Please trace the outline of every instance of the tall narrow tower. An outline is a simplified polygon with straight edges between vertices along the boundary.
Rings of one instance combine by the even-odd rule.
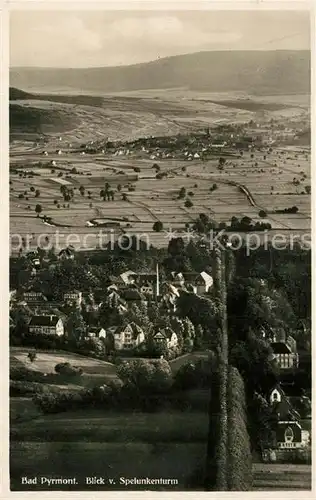
[[[159,265],[157,262],[156,267],[156,298],[158,299],[160,291],[159,284]]]

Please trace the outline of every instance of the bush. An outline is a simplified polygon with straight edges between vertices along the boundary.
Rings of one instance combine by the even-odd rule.
[[[193,207],[193,202],[191,200],[187,199],[184,204],[186,208],[190,208]]]
[[[10,397],[30,397],[41,394],[47,390],[44,384],[39,383],[19,380],[10,380]]]
[[[45,413],[55,413],[72,410],[77,408],[82,405],[83,401],[82,396],[80,392],[74,392],[68,391],[66,392],[58,393],[48,392],[40,394],[36,394],[33,398],[34,404],[38,407]]]
[[[213,370],[215,366],[212,360],[199,360],[195,362],[188,362],[180,367],[180,368],[175,375],[174,380],[174,388],[178,389],[187,390],[199,388],[209,388],[211,383],[212,375]]]
[[[155,221],[153,225],[153,231],[157,232],[161,232],[163,229],[163,223],[160,221]]]
[[[55,366],[55,370],[58,374],[66,376],[74,377],[75,376],[80,376],[84,373],[81,367],[73,366],[69,364],[71,363],[65,362],[64,363],[60,363]]]
[[[37,357],[37,356],[36,352],[29,352],[28,354],[28,358],[30,361],[31,362],[35,361]]]

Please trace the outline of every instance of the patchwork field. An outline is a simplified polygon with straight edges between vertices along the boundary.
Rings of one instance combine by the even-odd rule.
[[[278,231],[303,233],[310,230],[311,209],[310,204],[310,148],[297,144],[281,147],[273,147],[272,152],[245,152],[242,158],[227,157],[223,170],[218,170],[218,155],[204,161],[179,155],[175,158],[163,158],[143,152],[127,154],[119,148],[115,155],[104,151],[97,154],[84,154],[79,145],[88,141],[107,138],[115,140],[193,132],[215,124],[257,122],[251,133],[255,136],[272,119],[286,128],[295,130],[308,125],[309,109],[309,95],[253,96],[242,93],[219,93],[197,92],[181,89],[166,89],[129,92],[109,95],[60,95],[56,93],[31,99],[21,97],[11,101],[11,106],[44,113],[39,122],[47,123],[48,112],[63,113],[75,120],[68,120],[62,131],[56,124],[46,132],[31,134],[24,122],[11,122],[10,165],[10,224],[12,253],[16,252],[21,245],[21,238],[28,236],[30,248],[45,244],[61,249],[69,243],[78,248],[91,248],[115,240],[124,233],[144,235],[145,240],[156,246],[167,246],[169,239],[165,232],[155,233],[152,225],[157,221],[162,221],[165,230],[179,233],[202,212],[220,222],[229,222],[233,216],[240,218],[248,215],[255,222],[260,220],[259,211],[264,209],[266,216],[263,220],[272,224],[271,236]],[[119,222],[121,227],[115,230],[102,228],[88,227],[88,221],[96,217]],[[114,192],[114,201],[104,201],[100,194],[106,182]],[[61,190],[62,186],[73,189],[74,197],[70,202],[65,202]],[[298,213],[277,214],[273,212],[297,205]],[[157,163],[166,177],[157,180],[153,163]],[[178,200],[179,189],[185,187],[187,197]],[[250,191],[251,198],[240,190],[240,184]],[[41,219],[45,215],[53,220],[50,226]],[[41,205],[40,218],[35,212],[36,205]],[[186,198],[192,200],[191,208],[184,205]],[[218,189],[209,191],[215,183]],[[84,191],[83,196],[79,191],[80,186]]]
[[[72,244],[77,248],[95,248],[100,242],[105,243],[114,240],[123,233],[144,235],[154,246],[165,246],[169,241],[165,232],[157,233],[153,231],[153,222],[161,221],[166,231],[185,232],[185,224],[193,221],[201,213],[205,213],[219,222],[229,223],[233,216],[240,218],[247,216],[256,221],[260,221],[259,211],[264,210],[267,214],[264,220],[271,224],[272,230],[309,232],[311,217],[310,194],[310,153],[302,148],[293,151],[284,149],[275,149],[272,153],[256,152],[253,158],[249,152],[241,158],[228,159],[223,170],[218,171],[218,159],[205,161],[197,160],[190,161],[165,159],[159,161],[160,170],[168,175],[162,179],[156,179],[152,160],[141,158],[106,158],[90,155],[83,160],[74,154],[52,160],[65,174],[63,178],[55,177],[59,170],[44,168],[35,169],[30,162],[22,171],[36,171],[37,176],[30,178],[12,174],[10,189],[12,250],[20,241],[12,235],[33,235],[32,245],[38,246],[38,237],[42,235],[41,244],[45,243],[45,235],[49,237],[50,243],[61,248],[67,244]],[[101,228],[103,235],[100,241],[100,228],[87,227],[87,222],[95,217],[120,221],[120,226],[117,230]],[[114,201],[104,201],[100,194],[106,181],[114,192]],[[75,194],[69,205],[64,200],[60,189],[62,185],[72,188]],[[52,218],[52,225],[43,222],[35,213],[37,203],[42,207],[41,217],[45,215]],[[294,206],[298,206],[298,213],[292,214],[273,213]],[[240,189],[240,185],[246,186],[252,197],[252,201]],[[12,156],[12,166],[19,169],[20,159]],[[186,199],[177,198],[181,187],[186,189]],[[185,207],[185,199],[193,201],[191,208]],[[84,196],[79,193],[79,186],[84,186]],[[138,169],[136,182],[134,168]],[[215,182],[217,189],[210,191]],[[74,167],[78,173],[70,173]],[[40,192],[35,196],[34,188]],[[121,198],[125,193],[126,201]]]

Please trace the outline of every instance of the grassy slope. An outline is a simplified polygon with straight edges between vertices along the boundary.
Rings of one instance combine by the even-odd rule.
[[[59,351],[37,351],[37,359],[31,364],[27,357],[29,349],[21,347],[22,348],[16,347],[11,349],[10,358],[11,366],[22,365],[30,369],[44,373],[54,373],[55,364],[63,362],[69,362],[70,364],[82,367],[85,374],[106,375],[111,375],[116,376],[116,366],[105,361],[78,355],[78,354]]]

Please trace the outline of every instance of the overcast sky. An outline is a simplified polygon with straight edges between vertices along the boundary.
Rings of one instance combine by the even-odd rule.
[[[12,11],[10,21],[10,66],[67,67],[82,67],[123,65],[154,60],[161,57],[207,50],[241,50],[310,49],[310,33],[309,16],[307,12],[291,11],[286,12],[278,11],[181,11],[160,12],[150,11],[77,11]]]

